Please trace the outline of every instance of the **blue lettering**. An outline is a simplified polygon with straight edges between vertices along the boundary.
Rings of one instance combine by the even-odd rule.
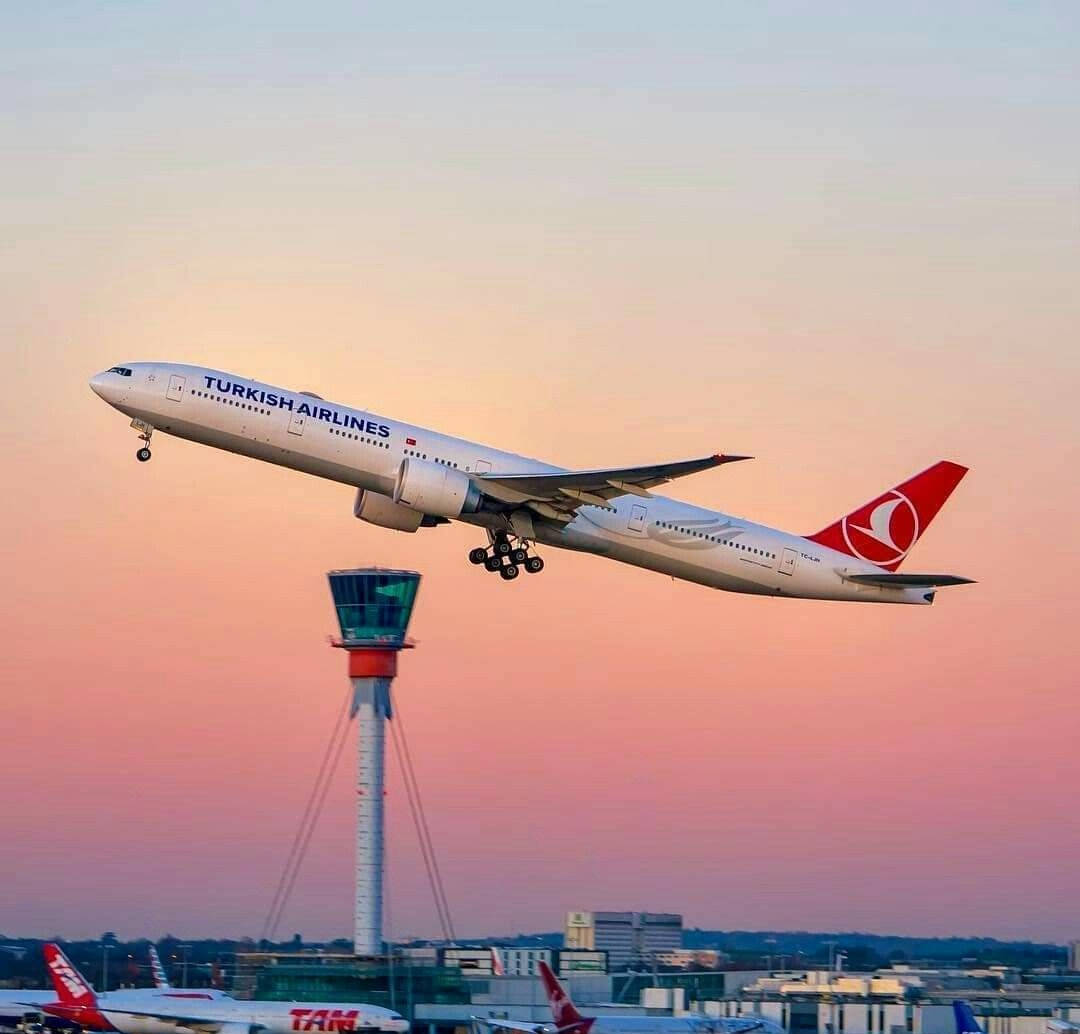
[[[276,407],[279,403],[278,397],[276,394],[270,393],[266,395],[266,404],[272,407]]]
[[[350,428],[359,430],[362,432],[364,429],[364,423],[354,416],[350,415],[348,419],[349,421],[348,425]]]
[[[278,401],[279,408],[285,408],[292,411],[294,407],[294,399],[282,396]]]
[[[252,387],[248,387],[246,391],[245,397],[250,400],[254,401],[258,401],[258,393],[256,389]]]
[[[214,378],[213,378],[208,375],[204,375],[205,385],[207,389],[212,388]]]
[[[379,429],[378,431],[379,437],[386,438],[390,437],[390,430],[388,426],[384,425],[379,425]]]
[[[317,418],[325,421],[329,421],[331,417],[331,411],[326,408],[319,408],[316,413]]]
[[[337,426],[347,426],[344,420],[340,418],[339,414],[335,410],[332,414],[332,422]]]
[[[310,410],[306,402],[301,402],[299,406],[296,411],[298,415],[312,415]]]
[[[230,382],[226,381],[222,381],[219,377],[217,380],[217,391],[224,393],[229,393],[230,387]]]
[[[244,385],[236,383],[232,385],[232,389],[231,393],[235,396],[243,398],[245,393]]]

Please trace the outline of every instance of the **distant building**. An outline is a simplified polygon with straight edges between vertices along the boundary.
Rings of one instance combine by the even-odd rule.
[[[563,942],[567,949],[590,950],[606,952],[609,971],[616,972],[634,966],[650,965],[658,955],[679,951],[682,947],[682,916],[677,914],[640,912],[568,912]]]
[[[504,973],[507,977],[534,976],[538,973],[538,963],[543,961],[562,977],[582,973],[607,974],[607,961],[605,952],[590,950],[506,947],[499,946],[496,950],[503,967]],[[464,976],[494,976],[494,960],[491,948],[455,948],[448,947],[435,950],[435,959],[439,965],[462,970]]]
[[[694,967],[709,969],[714,969],[728,961],[728,957],[725,953],[712,949],[677,949],[668,951],[659,951],[654,953],[653,960],[658,967],[683,969]]]
[[[1068,949],[1068,968],[1073,971],[1080,971],[1080,939],[1070,942]]]

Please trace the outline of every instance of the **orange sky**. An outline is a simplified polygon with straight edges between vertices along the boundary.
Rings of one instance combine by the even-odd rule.
[[[2,104],[15,132],[1,176],[0,337],[6,367],[4,656],[4,850],[0,855],[0,930],[8,934],[257,934],[344,687],[344,658],[323,643],[334,624],[324,570],[365,563],[417,568],[425,575],[398,689],[459,931],[556,929],[566,908],[678,909],[696,926],[819,928],[1065,938],[1076,935],[1078,826],[1068,818],[1078,776],[1076,597],[1078,306],[1076,89],[1064,40],[1077,38],[1076,8],[994,6],[969,36],[939,13],[916,25],[877,15],[718,13],[703,5],[676,25],[632,7],[619,27],[591,8],[577,26],[490,10],[455,24],[335,10],[310,26],[273,10],[248,41],[238,14],[196,29],[155,11],[6,12]],[[940,457],[972,467],[909,564],[979,579],[922,609],[734,597],[587,557],[547,550],[545,574],[507,585],[466,564],[476,532],[457,526],[406,536],[356,523],[349,489],[160,436],[150,465],[135,464],[136,435],[85,386],[89,375],[115,362],[157,358],[212,365],[569,465],[614,465],[729,451],[758,458],[679,483],[672,495],[808,533]],[[284,925],[314,938],[350,929],[351,792],[342,769]],[[390,933],[398,937],[437,929],[397,781],[390,794]]]

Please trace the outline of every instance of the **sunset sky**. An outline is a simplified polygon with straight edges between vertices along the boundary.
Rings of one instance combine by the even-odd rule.
[[[0,932],[9,935],[257,935],[346,684],[324,571],[374,562],[423,572],[409,653],[396,686],[459,933],[557,929],[567,908],[681,910],[690,925],[1071,939],[1080,935],[1078,620],[1080,478],[1080,6],[1069,3],[730,3],[461,4],[7,4],[0,14],[0,337],[6,406],[0,539],[4,544]],[[735,451],[757,458],[669,485],[672,495],[808,534],[941,457],[972,467],[907,566],[977,578],[924,609],[739,597],[550,548],[545,573],[508,584],[466,563],[478,533],[460,524],[406,535],[357,523],[349,488],[158,435],[151,464],[135,462],[136,434],[86,387],[90,375],[116,362],[158,359],[209,365],[572,466],[611,466]],[[280,933],[330,938],[351,933],[352,755],[346,755]],[[389,935],[435,934],[438,926],[394,767],[389,796]]]

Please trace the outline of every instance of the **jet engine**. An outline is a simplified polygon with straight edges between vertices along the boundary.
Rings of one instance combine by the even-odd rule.
[[[401,504],[382,494],[359,489],[354,506],[354,516],[360,519],[381,527],[413,533],[421,526],[424,515],[417,510]]]
[[[411,508],[424,514],[452,518],[464,513],[475,513],[480,507],[481,493],[464,472],[438,463],[406,457],[401,463],[393,496],[393,503]]]

